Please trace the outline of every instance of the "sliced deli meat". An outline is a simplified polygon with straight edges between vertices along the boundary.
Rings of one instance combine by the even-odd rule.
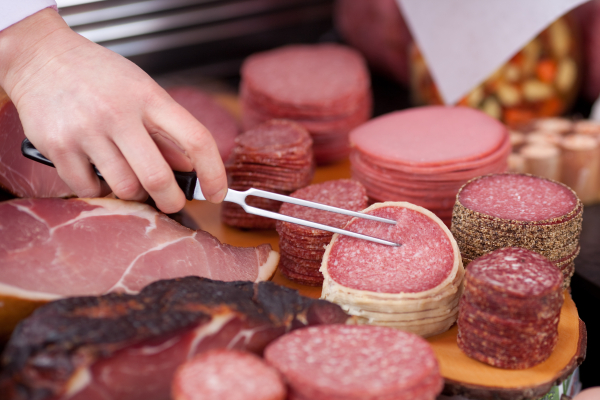
[[[464,272],[458,247],[451,233],[441,220],[424,208],[405,202],[376,203],[362,212],[397,221],[396,225],[386,224],[358,218],[351,219],[344,229],[384,239],[401,244],[396,247],[384,245],[336,234],[327,247],[320,269],[324,277],[322,298],[338,303],[360,323],[389,326],[405,330],[424,336],[431,336],[446,330],[456,322]]]
[[[180,86],[167,89],[167,93],[178,103],[188,111],[210,131],[217,145],[221,157],[224,162],[228,159],[231,152],[235,144],[235,138],[239,133],[239,129],[236,119],[226,109],[221,106],[208,94],[197,88],[189,86]]]
[[[314,174],[314,164],[312,148],[312,139],[306,130],[299,125],[289,120],[270,120],[242,134],[236,138],[236,145],[226,166],[229,188],[242,191],[252,188],[261,189],[280,194],[289,194],[294,191],[309,184]],[[222,206],[221,218],[224,223],[233,227],[244,228],[270,229],[275,228],[275,220],[246,213],[241,206],[226,201]],[[270,211],[278,212],[281,202],[251,196],[246,199],[247,204]]]
[[[25,137],[23,128],[16,108],[0,87],[0,188],[4,188],[17,197],[71,197],[76,195],[59,176],[56,170],[23,157],[21,153],[21,144]]]
[[[183,364],[178,368],[173,379],[172,388],[172,400],[285,400],[287,391],[281,375],[272,367],[268,365],[259,357],[252,353],[233,350],[221,349],[202,353]]]
[[[350,157],[353,177],[363,183],[372,202],[391,201],[408,201],[431,210],[449,225],[454,198],[460,187],[470,179],[483,174],[505,171],[511,148],[508,130],[501,123],[479,111],[463,107],[449,107],[436,106],[416,108],[387,114],[369,121],[353,130],[349,136],[353,149]]]
[[[269,345],[265,351],[265,359],[282,373],[289,385],[291,399],[317,400],[344,399],[348,400],[361,399],[434,400],[443,388],[443,379],[440,374],[438,363],[431,347],[425,340],[413,334],[389,328],[369,326],[337,325],[311,327],[297,330],[278,339]]]
[[[55,301],[41,307],[33,315],[22,322],[13,334],[2,355],[2,371],[0,375],[0,392],[8,399],[135,400],[163,400],[169,398],[173,377],[178,367],[198,354],[215,349],[243,350],[261,354],[266,345],[286,332],[303,326],[344,323],[348,317],[339,307],[326,301],[311,299],[299,295],[296,291],[268,282],[224,282],[195,277],[154,282],[137,294],[113,293],[101,296],[76,297]]]
[[[473,179],[463,186],[457,196],[453,212],[451,229],[457,241],[465,264],[494,250],[505,247],[522,247],[536,252],[546,257],[562,271],[564,278],[563,286],[567,289],[574,271],[574,261],[580,251],[579,242],[583,213],[583,207],[575,192],[563,184],[536,176],[523,174],[492,174]]]
[[[269,279],[275,271],[279,256],[268,244],[252,248],[242,248],[224,244],[207,232],[189,230],[145,204],[109,199],[20,199],[0,203],[0,298],[4,300],[0,305],[2,335],[8,333],[23,315],[14,312],[18,307],[6,299],[21,303],[42,302],[68,296],[85,295],[98,295],[111,292],[135,293],[148,284],[157,280],[193,275],[228,281],[242,280],[257,281]]]
[[[372,99],[369,74],[364,60],[358,52],[345,46],[327,43],[315,45],[292,45],[252,55],[244,61],[241,72],[240,94],[244,129],[250,129],[263,122],[275,118],[292,119],[309,131],[314,141],[314,152],[317,163],[324,164],[346,158],[349,152],[348,134],[352,129],[369,119],[371,115]]]
[[[326,247],[334,233],[281,221],[276,223],[279,236],[279,244],[281,256],[279,268],[284,275],[291,280],[310,285],[316,286],[321,284],[323,279],[319,270]],[[297,198],[353,211],[360,211],[367,207],[367,201],[366,190],[358,181],[343,179],[311,185],[293,192],[290,197]],[[285,202],[278,211],[282,214],[334,227],[341,228],[353,217],[296,205]]]
[[[562,287],[563,276],[560,270],[546,258],[530,250],[519,248],[503,248],[491,252],[470,263],[465,275],[465,290],[460,302],[460,311],[458,321],[458,345],[469,357],[500,368],[517,369],[529,368],[542,362],[550,356],[558,338],[558,325],[563,299]]]

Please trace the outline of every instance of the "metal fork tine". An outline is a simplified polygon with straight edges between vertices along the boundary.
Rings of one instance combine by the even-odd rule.
[[[359,212],[352,211],[309,201],[269,192],[263,190],[251,188],[243,192],[248,196],[255,196],[275,200],[298,205],[332,212],[355,217],[396,225],[396,221]]]
[[[400,244],[370,236],[325,225],[302,219],[293,217],[247,205],[245,202],[242,206],[246,212],[265,217],[302,225],[327,231],[341,234],[374,242],[395,247],[400,246]]]

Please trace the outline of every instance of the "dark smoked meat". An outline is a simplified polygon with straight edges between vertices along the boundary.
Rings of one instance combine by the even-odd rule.
[[[299,295],[296,291],[268,282],[224,282],[195,277],[158,281],[147,286],[137,295],[114,293],[96,297],[76,297],[59,300],[41,307],[19,325],[13,334],[2,356],[2,371],[0,375],[0,399],[21,399],[40,400],[45,399],[126,400],[168,400],[173,375],[177,367],[200,352],[217,348],[241,349],[261,354],[267,344],[290,330],[310,325],[342,323],[348,318],[340,307],[326,301],[307,298]]]

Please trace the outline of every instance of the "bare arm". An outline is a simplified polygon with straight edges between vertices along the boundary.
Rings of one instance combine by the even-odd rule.
[[[221,202],[227,192],[225,171],[215,143],[207,129],[178,104],[139,67],[122,57],[82,37],[71,30],[53,9],[45,9],[0,32],[0,84],[15,103],[26,135],[38,149],[55,163],[60,176],[79,197],[94,197],[102,194],[102,185],[93,172],[91,164],[96,165],[115,194],[121,199],[142,200],[149,194],[163,212],[171,213],[179,210],[185,205],[185,199],[173,176],[172,169],[183,171],[196,170],[204,195],[212,202]]]

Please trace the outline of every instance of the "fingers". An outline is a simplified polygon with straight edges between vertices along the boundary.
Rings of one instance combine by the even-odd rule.
[[[166,103],[155,107],[149,106],[146,114],[147,127],[150,132],[158,132],[167,137],[183,150],[191,162],[197,174],[202,192],[206,199],[214,203],[220,203],[227,193],[227,180],[225,170],[216,144],[209,131],[198,121],[182,107],[169,98]]]
[[[152,133],[151,136],[158,147],[161,153],[167,162],[174,171],[188,172],[193,170],[193,165],[191,162],[190,158],[185,155],[184,151],[171,140],[159,133]]]
[[[98,197],[106,193],[106,188],[103,187],[98,177],[95,173],[89,161],[85,155],[80,152],[73,151],[63,152],[48,150],[47,153],[54,164],[60,177],[71,189],[79,198],[89,198]]]
[[[160,210],[166,213],[173,213],[182,209],[185,204],[185,197],[175,180],[172,168],[165,160],[158,148],[144,127],[140,125],[127,128],[113,139],[141,185],[153,199]]]
[[[86,141],[82,146],[85,153],[89,155],[90,161],[101,173],[106,182],[117,197],[124,200],[144,201],[148,196],[133,170],[117,146],[105,136],[95,137],[88,136]]]

